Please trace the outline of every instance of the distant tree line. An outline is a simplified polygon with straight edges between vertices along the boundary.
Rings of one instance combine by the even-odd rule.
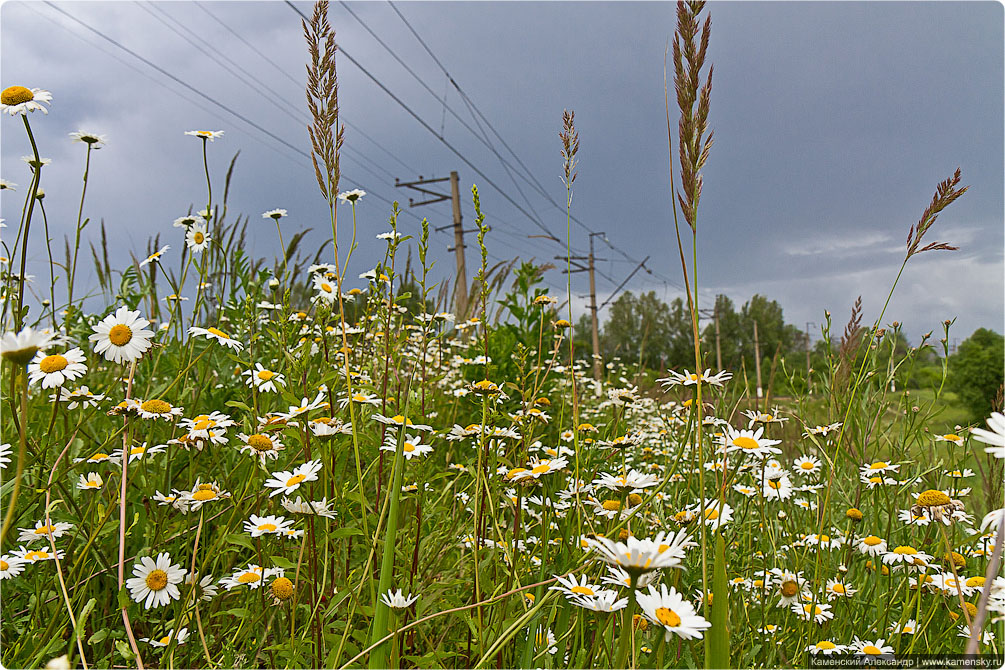
[[[706,368],[718,369],[717,357],[721,356],[721,367],[755,384],[755,322],[764,387],[770,383],[774,396],[806,389],[807,359],[811,370],[822,371],[841,346],[841,324],[834,324],[830,352],[826,342],[819,337],[819,325],[813,336],[814,342],[807,357],[807,332],[797,325],[785,323],[781,304],[757,293],[738,309],[730,297],[719,294],[712,309],[703,309],[699,328]],[[604,362],[619,357],[622,362],[641,370],[692,369],[694,365],[692,324],[685,300],[678,297],[668,303],[659,298],[655,291],[637,294],[625,292],[612,303],[605,322],[600,326],[599,347]],[[981,327],[967,338],[949,358],[949,375],[944,389],[955,392],[976,420],[988,416],[992,409],[1000,409],[1005,358],[1002,335]],[[901,369],[896,376],[894,389],[937,388],[942,382],[942,362],[939,344],[928,339],[928,345],[918,352],[915,364]],[[593,353],[590,315],[585,313],[574,326],[576,358],[590,360]],[[892,341],[885,340],[879,355],[898,360],[908,353],[911,345],[899,330]],[[718,353],[716,345],[716,316],[718,321]]]

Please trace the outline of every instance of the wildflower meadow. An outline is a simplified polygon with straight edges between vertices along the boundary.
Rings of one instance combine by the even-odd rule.
[[[773,378],[790,378],[784,398],[765,397],[748,382],[752,369],[718,369],[714,345],[700,333],[696,299],[704,233],[701,205],[704,166],[715,157],[711,128],[713,4],[680,1],[667,51],[665,93],[667,124],[653,135],[670,162],[665,234],[678,254],[661,260],[684,284],[689,365],[650,370],[629,357],[605,359],[575,339],[571,277],[565,294],[545,290],[540,263],[491,261],[493,212],[483,210],[477,183],[461,193],[477,213],[467,247],[472,280],[460,290],[433,270],[429,222],[407,233],[398,203],[386,209],[360,188],[345,189],[339,156],[354,139],[339,113],[338,49],[325,0],[304,19],[309,151],[331,238],[318,249],[306,248],[286,209],[239,215],[227,207],[233,173],[216,174],[209,160],[228,139],[227,129],[194,129],[177,138],[200,151],[189,170],[205,174],[205,193],[166,224],[147,258],[129,261],[105,239],[85,198],[105,135],[80,131],[69,138],[84,168],[81,194],[51,193],[81,203],[65,259],[52,247],[38,296],[26,289],[27,241],[48,237],[43,184],[47,166],[33,133],[61,99],[31,82],[3,82],[4,142],[24,142],[30,154],[19,188],[4,191],[0,500],[0,656],[5,667],[526,668],[810,667],[832,657],[863,665],[915,654],[1002,657],[1005,419],[1000,390],[978,421],[947,423],[941,401],[951,372],[949,319],[913,347],[896,347],[902,328],[887,311],[821,319],[821,363],[798,374],[765,354]],[[923,254],[948,254],[956,247],[938,217],[968,190],[958,169],[934,186],[932,199],[903,214],[902,264],[889,268],[886,304]],[[555,109],[554,183],[571,237],[581,145],[574,112]],[[922,400],[890,387],[934,350],[937,366]],[[274,237],[275,258],[254,257],[245,244],[249,235]],[[361,258],[357,241],[379,233],[383,255]],[[570,241],[560,267],[574,269]]]

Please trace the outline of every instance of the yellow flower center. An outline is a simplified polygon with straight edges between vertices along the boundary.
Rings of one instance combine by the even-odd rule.
[[[867,645],[863,647],[862,652],[866,654],[873,655],[879,655],[882,653],[880,649],[873,645]]]
[[[130,449],[130,455],[139,455],[145,453],[145,447],[141,446],[136,446]]]
[[[331,293],[333,290],[331,286],[327,283],[322,283],[321,286],[322,290],[327,293]]]
[[[745,450],[751,450],[759,448],[758,442],[752,438],[744,436],[741,436],[736,438],[732,441],[733,445],[741,448]]]
[[[248,439],[248,445],[255,450],[260,452],[273,450],[273,442],[268,436],[259,433],[251,435]]]
[[[127,326],[123,324],[116,324],[109,330],[108,337],[111,343],[116,346],[123,346],[129,342],[132,338],[132,330]]]
[[[34,533],[37,535],[45,535],[49,534],[55,529],[50,525],[46,525],[35,529]]]
[[[815,467],[814,466],[813,462],[805,461],[800,464],[801,468],[805,470],[811,470]]]
[[[193,428],[200,431],[208,429],[216,425],[216,421],[208,418],[198,419],[193,425]]]
[[[306,475],[301,474],[297,474],[292,477],[286,482],[286,486],[289,487],[297,485],[304,481],[306,479]]]
[[[956,434],[950,433],[950,434],[943,435],[944,440],[957,441],[961,440],[960,436]]]
[[[918,495],[917,505],[923,507],[942,506],[950,503],[950,499],[948,495],[941,491],[935,490],[927,490]]]
[[[278,600],[285,601],[292,597],[294,593],[294,587],[292,582],[289,578],[283,577],[279,577],[271,583],[271,592]]]
[[[262,578],[258,573],[249,571],[244,573],[238,577],[237,582],[244,584],[248,584],[253,583],[258,581]]]
[[[785,597],[791,597],[795,595],[798,591],[798,585],[793,580],[789,580],[784,582],[781,586],[781,594]]]
[[[820,535],[819,538],[819,542],[822,543],[829,543],[830,539],[828,535]]]
[[[5,571],[9,569],[9,565],[6,561],[0,560],[0,571]]]
[[[403,447],[405,452],[410,453],[415,451],[415,447],[412,443],[406,442],[405,442]]]
[[[28,88],[21,86],[12,86],[5,89],[0,95],[0,101],[5,105],[15,105],[27,102],[34,99],[34,93]]]
[[[888,467],[888,463],[884,462],[876,462],[869,465],[870,469],[883,469]]]
[[[257,378],[263,381],[268,381],[272,379],[275,375],[275,373],[268,370],[262,370],[257,373]]]
[[[681,617],[668,608],[660,607],[655,610],[656,619],[665,626],[671,628],[681,626]]]
[[[551,469],[549,461],[545,461],[532,468],[532,473],[537,474],[544,474],[550,472]]]
[[[917,550],[910,546],[897,546],[893,551],[894,554],[903,555],[913,555],[917,553]]]
[[[153,399],[145,401],[141,405],[141,409],[147,412],[157,414],[165,414],[171,412],[172,407],[168,402],[157,399]]]
[[[160,643],[166,646],[170,643],[171,639],[170,635],[166,635],[159,640]]]
[[[767,482],[770,488],[777,490],[781,488],[781,480],[770,480]]]
[[[836,648],[836,645],[830,641],[825,640],[817,643],[816,648],[824,650],[828,650]]]
[[[812,612],[812,615],[815,616],[819,615],[823,613],[822,609],[818,606],[808,605],[803,605],[804,612],[808,613],[808,614]]]
[[[621,501],[613,499],[607,499],[602,504],[603,509],[609,511],[617,511],[621,509]]]
[[[506,479],[511,479],[519,474],[528,471],[524,468],[514,468],[509,471],[506,476]]]
[[[719,511],[716,509],[708,509],[705,514],[706,519],[713,520],[717,520],[719,517]]]
[[[145,579],[146,586],[153,591],[159,591],[164,589],[168,583],[168,577],[166,572],[159,569],[155,569],[148,574]]]
[[[215,327],[211,327],[206,330],[210,333],[224,339],[230,339],[230,336]]]
[[[99,452],[91,456],[88,460],[95,461],[106,459],[108,458],[108,455],[104,453]]]
[[[39,367],[42,372],[48,374],[60,371],[66,368],[68,364],[68,362],[66,358],[60,355],[51,355],[46,357],[39,363]]]
[[[593,590],[587,587],[577,585],[571,588],[570,592],[583,595],[592,596],[596,593]]]
[[[983,587],[985,584],[985,578],[981,576],[970,577],[966,582],[966,586],[971,587]]]
[[[35,551],[31,551],[26,553],[24,557],[27,560],[31,561],[35,561],[49,558],[46,550],[37,550]]]
[[[192,496],[193,499],[199,501],[206,501],[211,500],[217,497],[216,492],[210,489],[206,490],[200,490],[194,493]]]
[[[837,583],[832,586],[832,592],[840,594],[846,594],[846,589],[844,585],[839,583]]]
[[[193,240],[195,244],[200,245],[205,241],[205,235],[200,231],[195,231],[193,235]]]
[[[258,526],[257,530],[268,532],[274,532],[277,528],[276,524],[269,523],[265,523]]]

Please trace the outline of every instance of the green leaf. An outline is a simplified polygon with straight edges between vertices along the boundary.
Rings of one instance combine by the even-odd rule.
[[[710,602],[710,612],[711,622],[709,651],[704,662],[706,668],[730,668],[730,638],[728,617],[729,613],[729,593],[727,580],[725,543],[721,534],[716,533],[715,556],[713,579],[713,597]]]
[[[103,641],[108,635],[108,629],[100,629],[87,639],[87,644],[91,645],[99,643]]]
[[[294,563],[287,559],[281,556],[271,556],[270,559],[275,566],[288,570],[296,567]]]
[[[227,534],[226,541],[231,544],[235,544],[241,546],[255,552],[255,548],[248,537],[240,534]]]

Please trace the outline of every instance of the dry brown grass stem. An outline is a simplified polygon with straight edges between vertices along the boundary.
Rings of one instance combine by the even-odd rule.
[[[702,178],[700,172],[706,161],[713,141],[713,134],[707,127],[713,66],[709,65],[705,83],[700,82],[710,36],[711,18],[707,17],[699,33],[698,15],[704,7],[705,1],[680,1],[677,6],[677,28],[673,40],[674,85],[680,114],[679,129],[679,154],[681,173],[681,190],[676,194],[685,219],[692,230],[696,230],[697,210],[702,188]]]
[[[310,55],[310,63],[307,67],[308,80],[306,90],[307,100],[313,122],[308,128],[312,149],[312,160],[316,176],[321,192],[329,204],[333,204],[338,192],[338,186],[340,178],[339,155],[343,139],[344,128],[339,126],[338,87],[336,72],[336,51],[335,34],[327,20],[328,0],[319,0],[315,4],[310,23],[302,21],[303,28]]]
[[[961,171],[958,167],[953,176],[945,180],[939,184],[933,197],[932,201],[917,224],[911,226],[907,239],[907,258],[919,253],[932,250],[955,250],[959,248],[942,242],[932,242],[921,248],[920,245],[924,236],[934,223],[939,213],[967,191],[969,187],[958,188],[961,177]]]

